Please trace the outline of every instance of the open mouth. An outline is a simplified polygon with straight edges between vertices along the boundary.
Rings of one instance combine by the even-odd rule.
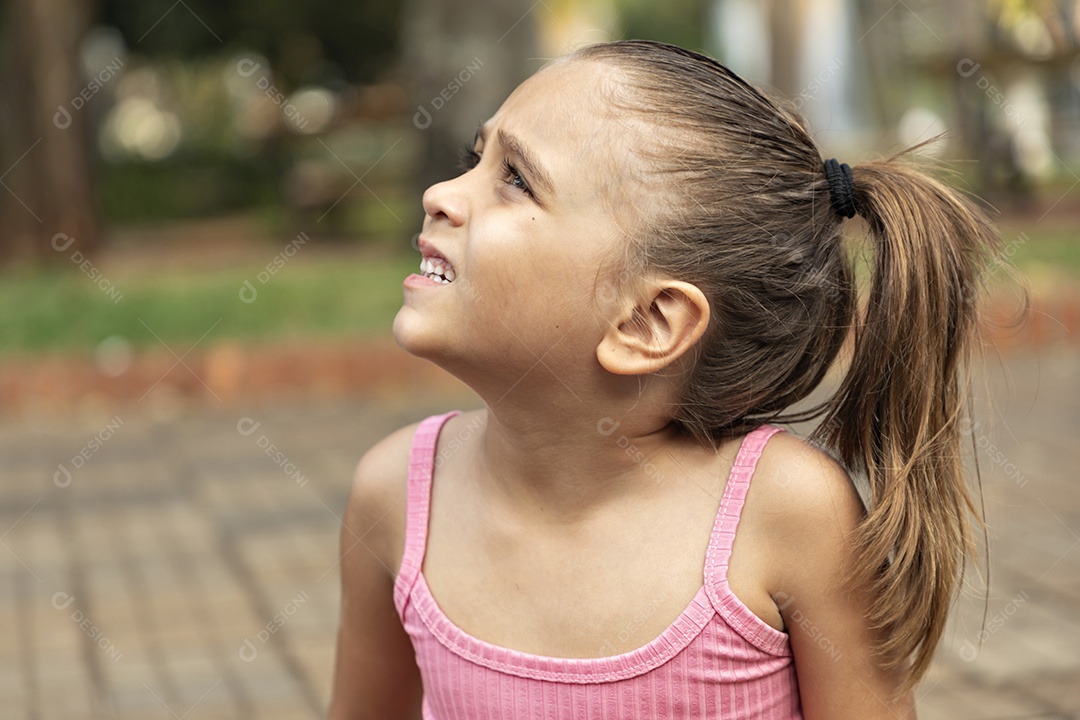
[[[428,257],[426,256],[422,258],[420,265],[420,273],[426,277],[445,284],[453,282],[456,277],[456,272],[446,259],[434,256]]]

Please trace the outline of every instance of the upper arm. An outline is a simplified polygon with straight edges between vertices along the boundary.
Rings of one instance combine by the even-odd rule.
[[[902,681],[901,674],[884,670],[874,659],[875,638],[866,621],[870,598],[865,589],[848,587],[843,578],[855,556],[854,533],[865,512],[849,476],[831,457],[797,438],[781,432],[765,447],[772,472],[784,474],[790,478],[768,503],[775,512],[776,572],[770,589],[791,639],[804,717],[808,720],[831,718],[915,718],[912,693],[895,696]]]
[[[408,453],[416,423],[387,436],[363,455],[355,471],[342,523],[339,548],[341,584],[341,606],[333,687],[329,717],[333,720],[366,720],[370,718],[406,720],[419,716],[419,705],[422,689],[411,641],[403,629],[393,601],[393,588],[402,540],[405,512]]]

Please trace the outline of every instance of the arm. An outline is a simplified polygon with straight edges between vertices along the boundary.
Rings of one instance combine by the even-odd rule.
[[[897,673],[884,671],[873,659],[874,636],[865,621],[869,599],[865,592],[847,590],[842,583],[845,559],[854,551],[853,532],[864,515],[862,503],[846,472],[827,455],[787,433],[776,436],[765,448],[777,477],[789,477],[780,490],[770,489],[769,505],[781,515],[775,519],[777,546],[773,547],[778,569],[771,593],[781,613],[793,650],[803,712],[806,720],[857,718],[864,720],[915,720],[913,693],[895,696],[903,678]]]
[[[340,534],[341,610],[329,720],[410,720],[420,717],[421,682],[411,642],[402,626],[393,601],[393,585],[403,546],[408,450],[415,424],[397,431],[375,445],[360,459],[351,487]]]

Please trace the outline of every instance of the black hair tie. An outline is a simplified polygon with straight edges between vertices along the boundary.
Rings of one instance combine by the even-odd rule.
[[[858,213],[855,197],[855,189],[851,167],[847,163],[840,164],[837,159],[833,158],[825,161],[825,172],[829,185],[832,207],[837,214],[845,218],[853,217]]]

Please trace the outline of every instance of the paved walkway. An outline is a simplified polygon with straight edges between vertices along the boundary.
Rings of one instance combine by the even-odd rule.
[[[444,409],[475,406],[469,396],[430,396],[420,400],[373,398],[332,404],[249,407],[156,417],[124,412],[57,421],[0,421],[0,717],[21,719],[322,718],[330,690],[339,595],[337,556],[338,522],[355,462],[366,448],[394,428]],[[1080,466],[1080,353],[1061,347],[1041,356],[1013,353],[988,374],[1000,412],[996,424],[984,421],[971,429],[980,450],[992,540],[991,597],[981,644],[982,582],[973,577],[929,678],[920,688],[920,719],[1080,718],[1080,488],[1075,469]]]

